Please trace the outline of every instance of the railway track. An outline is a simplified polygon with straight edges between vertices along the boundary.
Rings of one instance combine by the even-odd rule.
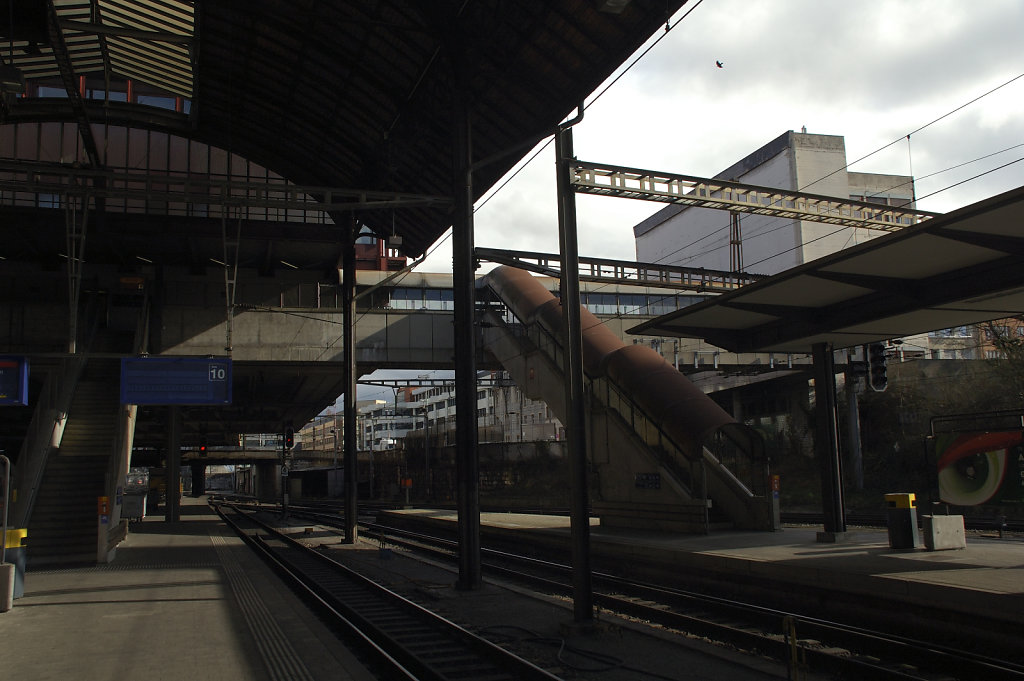
[[[790,665],[793,670],[804,668],[845,678],[954,680],[1024,680],[1024,665],[984,654],[907,636],[891,631],[882,631],[777,609],[626,579],[614,575],[594,573],[595,604],[602,609],[767,655]],[[566,596],[571,595],[571,576],[569,566],[484,548],[483,553],[485,572],[544,592]],[[362,526],[362,535],[428,555],[435,560],[453,561],[457,545],[452,540],[371,524]],[[314,509],[292,511],[323,525],[336,524],[339,516]]]
[[[901,679],[1024,680],[1024,665],[893,633],[860,627],[718,597],[626,579],[612,575],[597,573],[593,574],[594,603],[604,609],[764,654],[793,665],[836,675],[841,678]],[[571,595],[571,569],[566,565],[483,548],[486,572],[538,589],[566,596]],[[458,545],[449,540],[383,526],[365,527],[365,534],[379,533],[388,543],[427,553],[435,559],[451,559]]]
[[[254,513],[224,503],[215,507],[223,519],[297,590],[310,601],[370,659],[381,678],[428,681],[451,681],[457,679],[480,681],[558,681],[558,677],[392,592],[317,551],[306,546],[258,519]]]
[[[849,511],[846,515],[846,522],[848,526],[882,528],[887,526],[886,512]],[[823,513],[816,511],[788,511],[781,514],[781,520],[784,525],[821,525],[824,521]],[[546,507],[537,509],[481,506],[482,512],[539,514],[546,515],[569,515],[568,509]],[[1000,529],[996,518],[964,516],[964,528],[969,531],[995,533]],[[326,501],[318,503],[306,501],[299,504],[292,504],[298,510],[319,511],[327,513],[334,512],[343,512],[343,508],[338,502]],[[360,518],[375,515],[377,510],[397,508],[396,504],[383,502],[376,504],[360,504]],[[1003,527],[1004,531],[1014,535],[1024,534],[1024,519],[1007,518]],[[919,527],[925,510],[922,508],[917,510]]]

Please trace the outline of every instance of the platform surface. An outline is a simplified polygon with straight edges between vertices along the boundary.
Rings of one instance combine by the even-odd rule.
[[[184,498],[180,523],[167,523],[155,515],[134,523],[111,564],[80,568],[28,570],[25,576],[25,593],[8,612],[0,614],[1,677],[26,681],[87,679],[94,681],[213,679],[220,681],[319,681],[323,679],[362,681],[374,678],[246,545],[223,524],[203,499]]]
[[[743,579],[769,579],[782,584],[817,586],[858,594],[887,597],[921,605],[934,605],[966,613],[997,614],[999,619],[1024,624],[1024,537],[997,538],[994,533],[968,534],[965,550],[891,549],[886,529],[854,528],[838,543],[817,542],[818,527],[788,527],[776,532],[722,531],[697,535],[602,527],[592,518],[590,532],[591,551],[595,557],[611,554],[631,556],[638,561],[670,561],[677,565],[731,574]],[[565,516],[504,513],[482,513],[482,530],[509,531],[562,535],[569,535],[569,518]],[[411,509],[386,512],[430,522],[455,523],[456,517],[452,511]]]

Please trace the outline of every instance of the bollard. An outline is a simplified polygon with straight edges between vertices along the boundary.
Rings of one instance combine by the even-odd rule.
[[[13,606],[15,571],[15,565],[7,563],[0,563],[0,614],[9,611]]]

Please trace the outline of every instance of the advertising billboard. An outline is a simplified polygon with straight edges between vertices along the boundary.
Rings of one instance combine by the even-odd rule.
[[[1024,430],[943,433],[936,436],[936,451],[938,458],[938,475],[940,498],[944,502],[960,506],[1024,504]]]

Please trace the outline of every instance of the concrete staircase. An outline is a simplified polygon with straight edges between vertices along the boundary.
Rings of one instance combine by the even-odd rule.
[[[584,335],[583,356],[586,384],[588,457],[597,490],[590,506],[606,526],[704,533],[713,528],[773,529],[777,523],[771,498],[767,494],[767,466],[755,434],[729,416],[655,353],[639,356],[640,348],[627,346],[592,319]],[[517,274],[510,268],[500,268],[488,277],[490,292],[504,305],[487,307],[482,313],[483,349],[501,364],[528,398],[544,400],[564,423],[566,410],[562,369],[561,312],[553,296],[528,275]]]
[[[68,413],[68,420],[60,446],[49,460],[30,520],[26,556],[28,563],[33,566],[59,564],[94,563],[97,558],[97,497],[104,495],[105,478],[118,442],[119,367],[115,361],[93,361],[88,365],[78,385]]]

